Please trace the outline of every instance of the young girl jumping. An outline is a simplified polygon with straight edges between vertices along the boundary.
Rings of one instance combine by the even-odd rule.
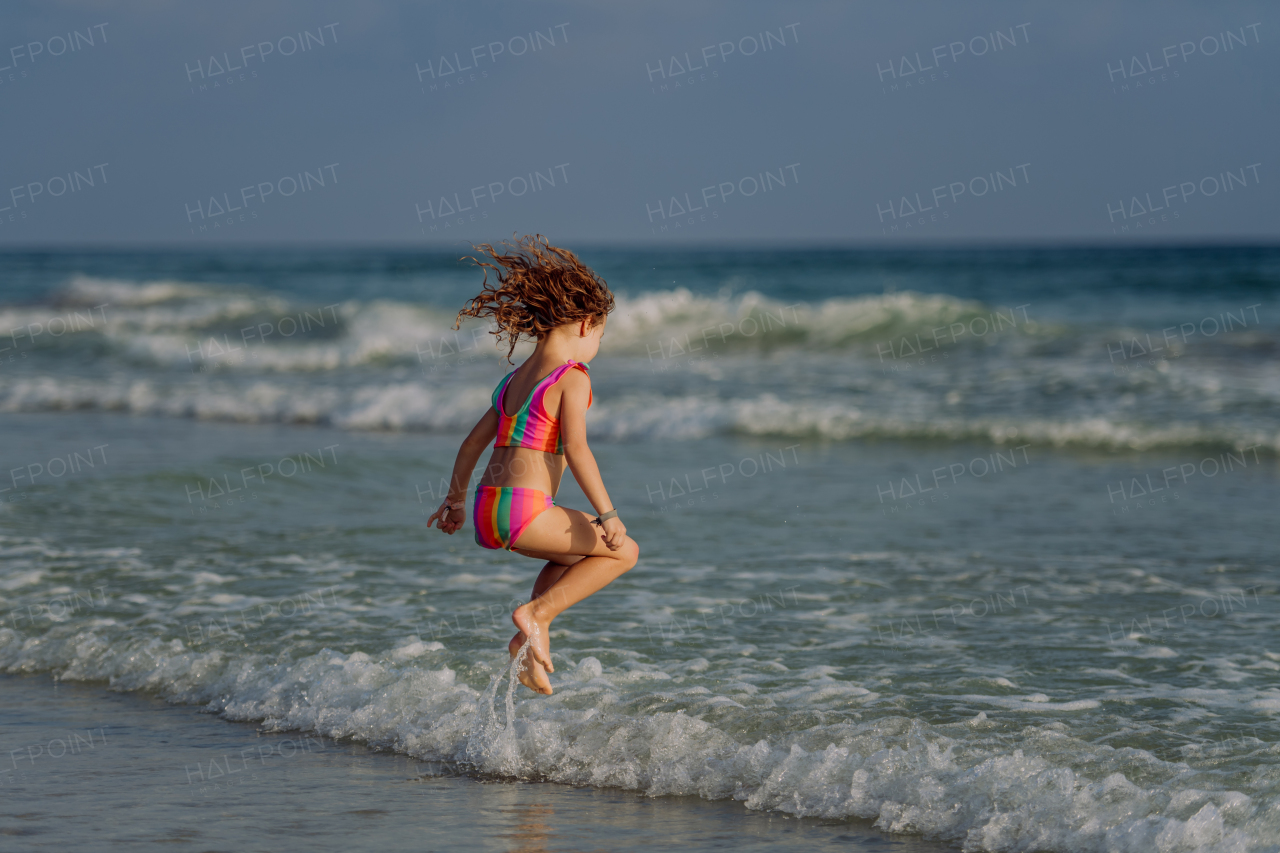
[[[476,491],[473,510],[476,542],[484,548],[509,550],[545,562],[528,601],[511,615],[518,630],[508,645],[513,658],[530,638],[530,665],[519,673],[520,682],[542,695],[553,693],[547,673],[554,672],[549,645],[549,625],[565,609],[599,591],[636,564],[639,551],[612,505],[586,438],[585,414],[592,401],[588,363],[597,353],[614,298],[606,283],[569,251],[551,246],[540,235],[518,240],[510,254],[499,254],[489,243],[475,247],[494,263],[471,259],[486,270],[481,294],[459,313],[454,329],[459,327],[463,317],[494,318],[499,342],[509,341],[508,362],[521,337],[537,340],[533,354],[499,383],[492,396],[492,404],[465,439],[456,458],[448,498],[428,520],[450,536],[464,525],[467,488],[474,468],[489,441],[494,440],[494,450]],[[553,504],[566,463],[598,516]],[[488,270],[496,272],[497,285],[487,282]]]

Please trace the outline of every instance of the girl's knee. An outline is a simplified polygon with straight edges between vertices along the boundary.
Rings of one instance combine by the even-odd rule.
[[[624,566],[624,570],[628,570],[635,566],[638,561],[639,551],[638,544],[628,536],[620,549],[616,553],[617,557]]]

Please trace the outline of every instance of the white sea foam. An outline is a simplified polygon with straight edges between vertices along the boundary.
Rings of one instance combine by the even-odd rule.
[[[825,401],[785,400],[770,392],[737,399],[711,399],[696,395],[668,397],[630,393],[597,403],[587,414],[590,435],[609,440],[687,440],[734,433],[751,435],[838,440],[882,438],[980,442],[1007,446],[1028,445],[1129,450],[1188,447],[1229,448],[1257,447],[1260,453],[1280,454],[1280,430],[1256,429],[1229,422],[1215,424],[1187,423],[1148,424],[1093,417],[1060,420],[1014,415],[994,417],[871,412],[837,399]],[[324,384],[306,384],[267,377],[237,381],[213,377],[199,380],[118,376],[103,380],[66,376],[0,376],[0,412],[94,410],[248,423],[323,424],[351,430],[459,431],[469,429],[488,404],[492,389],[486,385],[436,385],[419,380],[373,383],[358,387]]]
[[[188,363],[193,350],[204,362],[222,369],[323,370],[398,359],[473,352],[497,359],[498,351],[482,325],[470,321],[458,334],[452,330],[453,314],[418,305],[380,300],[323,306],[290,303],[279,297],[249,290],[169,281],[139,283],[78,276],[58,295],[58,303],[75,308],[103,306],[100,320],[77,331],[103,334],[128,353],[164,364]],[[934,331],[981,318],[1014,317],[1011,311],[939,294],[898,293],[826,300],[819,304],[786,303],[757,294],[700,296],[682,288],[628,297],[620,294],[609,324],[609,350],[614,353],[645,356],[719,348],[730,350],[790,346],[828,352],[857,345],[886,345],[896,337]],[[50,316],[49,307],[0,309],[0,319],[18,326]],[[282,328],[273,321],[293,317],[306,329],[339,330],[339,335],[319,342],[298,334],[291,324]],[[1013,334],[1043,333],[1047,328],[1019,317],[999,320],[1003,332]],[[253,357],[243,362],[230,357],[242,345]]]
[[[121,306],[144,306],[202,297],[211,298],[226,298],[227,289],[215,286],[175,281],[136,282],[118,279],[107,279],[78,275],[72,278],[59,294],[59,302],[83,306],[102,304]]]
[[[1276,809],[1236,791],[1193,787],[1209,780],[1144,754],[1142,782],[1108,770],[1120,753],[1075,740],[1050,726],[1027,727],[1014,745],[982,735],[983,714],[968,725],[938,727],[905,717],[883,717],[873,722],[827,725],[801,732],[780,732],[743,744],[712,722],[682,711],[636,715],[615,709],[635,688],[635,678],[606,670],[590,656],[562,669],[554,697],[514,700],[509,667],[497,668],[488,689],[480,692],[459,681],[454,670],[431,659],[444,653],[442,644],[411,639],[381,655],[320,653],[283,664],[265,656],[192,651],[178,641],[120,645],[91,627],[70,638],[25,644],[9,629],[0,630],[0,662],[7,671],[53,669],[68,679],[109,679],[116,689],[153,690],[174,701],[204,704],[231,720],[262,721],[269,729],[313,731],[334,738],[355,738],[427,759],[459,762],[479,773],[632,789],[651,795],[692,795],[743,800],[748,807],[811,816],[872,818],[880,828],[957,841],[972,850],[1255,851],[1275,829]],[[1019,703],[1065,714],[1088,703],[1049,703],[1034,695],[1028,699],[967,696],[1010,708]],[[866,696],[867,689],[819,677],[814,687],[819,695]],[[702,690],[706,708],[742,708],[738,701]]]
[[[592,435],[619,440],[688,440],[729,433],[838,440],[889,438],[1136,450],[1198,446],[1280,452],[1280,431],[1265,414],[1280,403],[1280,372],[1262,361],[1229,373],[1185,359],[1162,371],[1133,369],[1118,377],[1098,347],[1115,332],[1049,327],[1022,319],[982,338],[966,332],[955,346],[939,344],[934,331],[995,316],[991,306],[943,295],[897,293],[789,304],[754,293],[708,296],[677,289],[620,297],[607,331],[600,383],[622,383],[600,395],[588,416]],[[99,410],[241,422],[326,424],[353,430],[462,430],[471,426],[501,372],[500,351],[481,323],[452,331],[453,315],[427,305],[378,300],[315,306],[247,289],[167,281],[142,283],[77,277],[51,305],[0,309],[0,323],[35,329],[56,313],[105,304],[91,325],[22,339],[24,368],[0,374],[0,411]],[[959,378],[947,371],[946,361],[967,347],[985,354]],[[94,347],[93,372],[83,370],[85,347]],[[906,357],[918,347],[931,347],[929,359]],[[1043,341],[1054,342],[1051,354],[1035,349]]]
[[[889,438],[1142,450],[1198,446],[1280,452],[1280,430],[1262,414],[1280,403],[1280,373],[1263,363],[1229,373],[1188,361],[1164,372],[1135,370],[1118,379],[1100,353],[1103,331],[1048,326],[1021,319],[995,333],[943,347],[932,334],[995,315],[997,308],[952,297],[907,292],[789,304],[754,293],[703,296],[679,289],[619,297],[603,349],[600,383],[619,382],[625,390],[609,388],[588,414],[592,435],[617,440],[688,440],[728,433],[837,440]],[[471,426],[501,372],[498,349],[482,323],[452,331],[453,315],[427,305],[378,300],[318,306],[252,290],[173,281],[133,282],[76,277],[51,305],[0,308],[0,321],[14,328],[48,323],[51,314],[106,304],[90,324],[22,339],[24,369],[0,373],[0,411],[99,410],[241,422],[326,424],[353,430],[462,430]],[[960,378],[927,372],[975,343],[985,355]],[[938,350],[923,367],[904,355],[919,346]],[[1049,357],[1034,349],[1043,341],[1055,342]],[[84,371],[86,347],[93,347],[92,372]]]
[[[966,323],[978,317],[991,317],[995,310],[980,303],[939,294],[896,293],[850,298],[832,298],[817,304],[787,303],[752,292],[737,296],[698,296],[683,288],[620,298],[608,328],[610,346],[638,354],[700,351],[719,346],[738,347],[799,345],[824,352],[858,344],[888,344],[901,336],[923,332],[926,341],[934,329],[943,329],[957,322]],[[1004,331],[1033,331],[1043,329],[1004,307],[999,323]]]
[[[961,697],[967,701],[977,704],[985,704],[1017,711],[1040,713],[1047,711],[1060,711],[1067,712],[1094,709],[1100,707],[1100,702],[1093,699],[1084,699],[1053,702],[1044,694],[1033,694],[1023,697],[968,695]]]

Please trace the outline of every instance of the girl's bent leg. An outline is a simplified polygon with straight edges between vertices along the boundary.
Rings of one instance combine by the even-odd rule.
[[[512,618],[518,628],[533,639],[530,650],[535,660],[551,672],[555,671],[550,659],[549,627],[554,618],[566,609],[603,588],[635,565],[638,559],[639,548],[629,536],[616,552],[605,545],[597,528],[586,513],[561,507],[554,507],[542,513],[523,531],[515,549],[519,552],[549,557],[556,562],[572,562],[558,578],[532,601],[516,609]],[[573,562],[574,555],[582,558]]]
[[[529,601],[533,601],[539,597],[556,582],[568,567],[583,558],[575,555],[552,555],[518,549],[513,549],[514,552],[537,559],[548,560],[535,581]],[[513,657],[526,638],[523,631],[518,631],[513,638],[509,647]]]
[[[536,580],[530,597],[531,601],[537,598],[559,579],[568,566],[582,559],[578,556],[552,555],[516,550],[517,553],[547,561]],[[525,659],[518,675],[520,682],[535,692],[549,696],[552,691],[544,669],[531,655]],[[523,630],[518,630],[509,643],[509,654],[513,658],[517,655],[527,638]]]

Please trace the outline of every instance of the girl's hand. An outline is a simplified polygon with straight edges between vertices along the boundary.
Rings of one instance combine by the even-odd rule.
[[[615,516],[604,521],[602,525],[602,538],[607,547],[611,550],[618,550],[624,543],[626,536],[626,528],[619,518]]]
[[[449,509],[447,500],[428,519],[427,526],[431,527],[432,523],[436,521],[438,529],[451,535],[462,527],[466,519],[465,508]]]

